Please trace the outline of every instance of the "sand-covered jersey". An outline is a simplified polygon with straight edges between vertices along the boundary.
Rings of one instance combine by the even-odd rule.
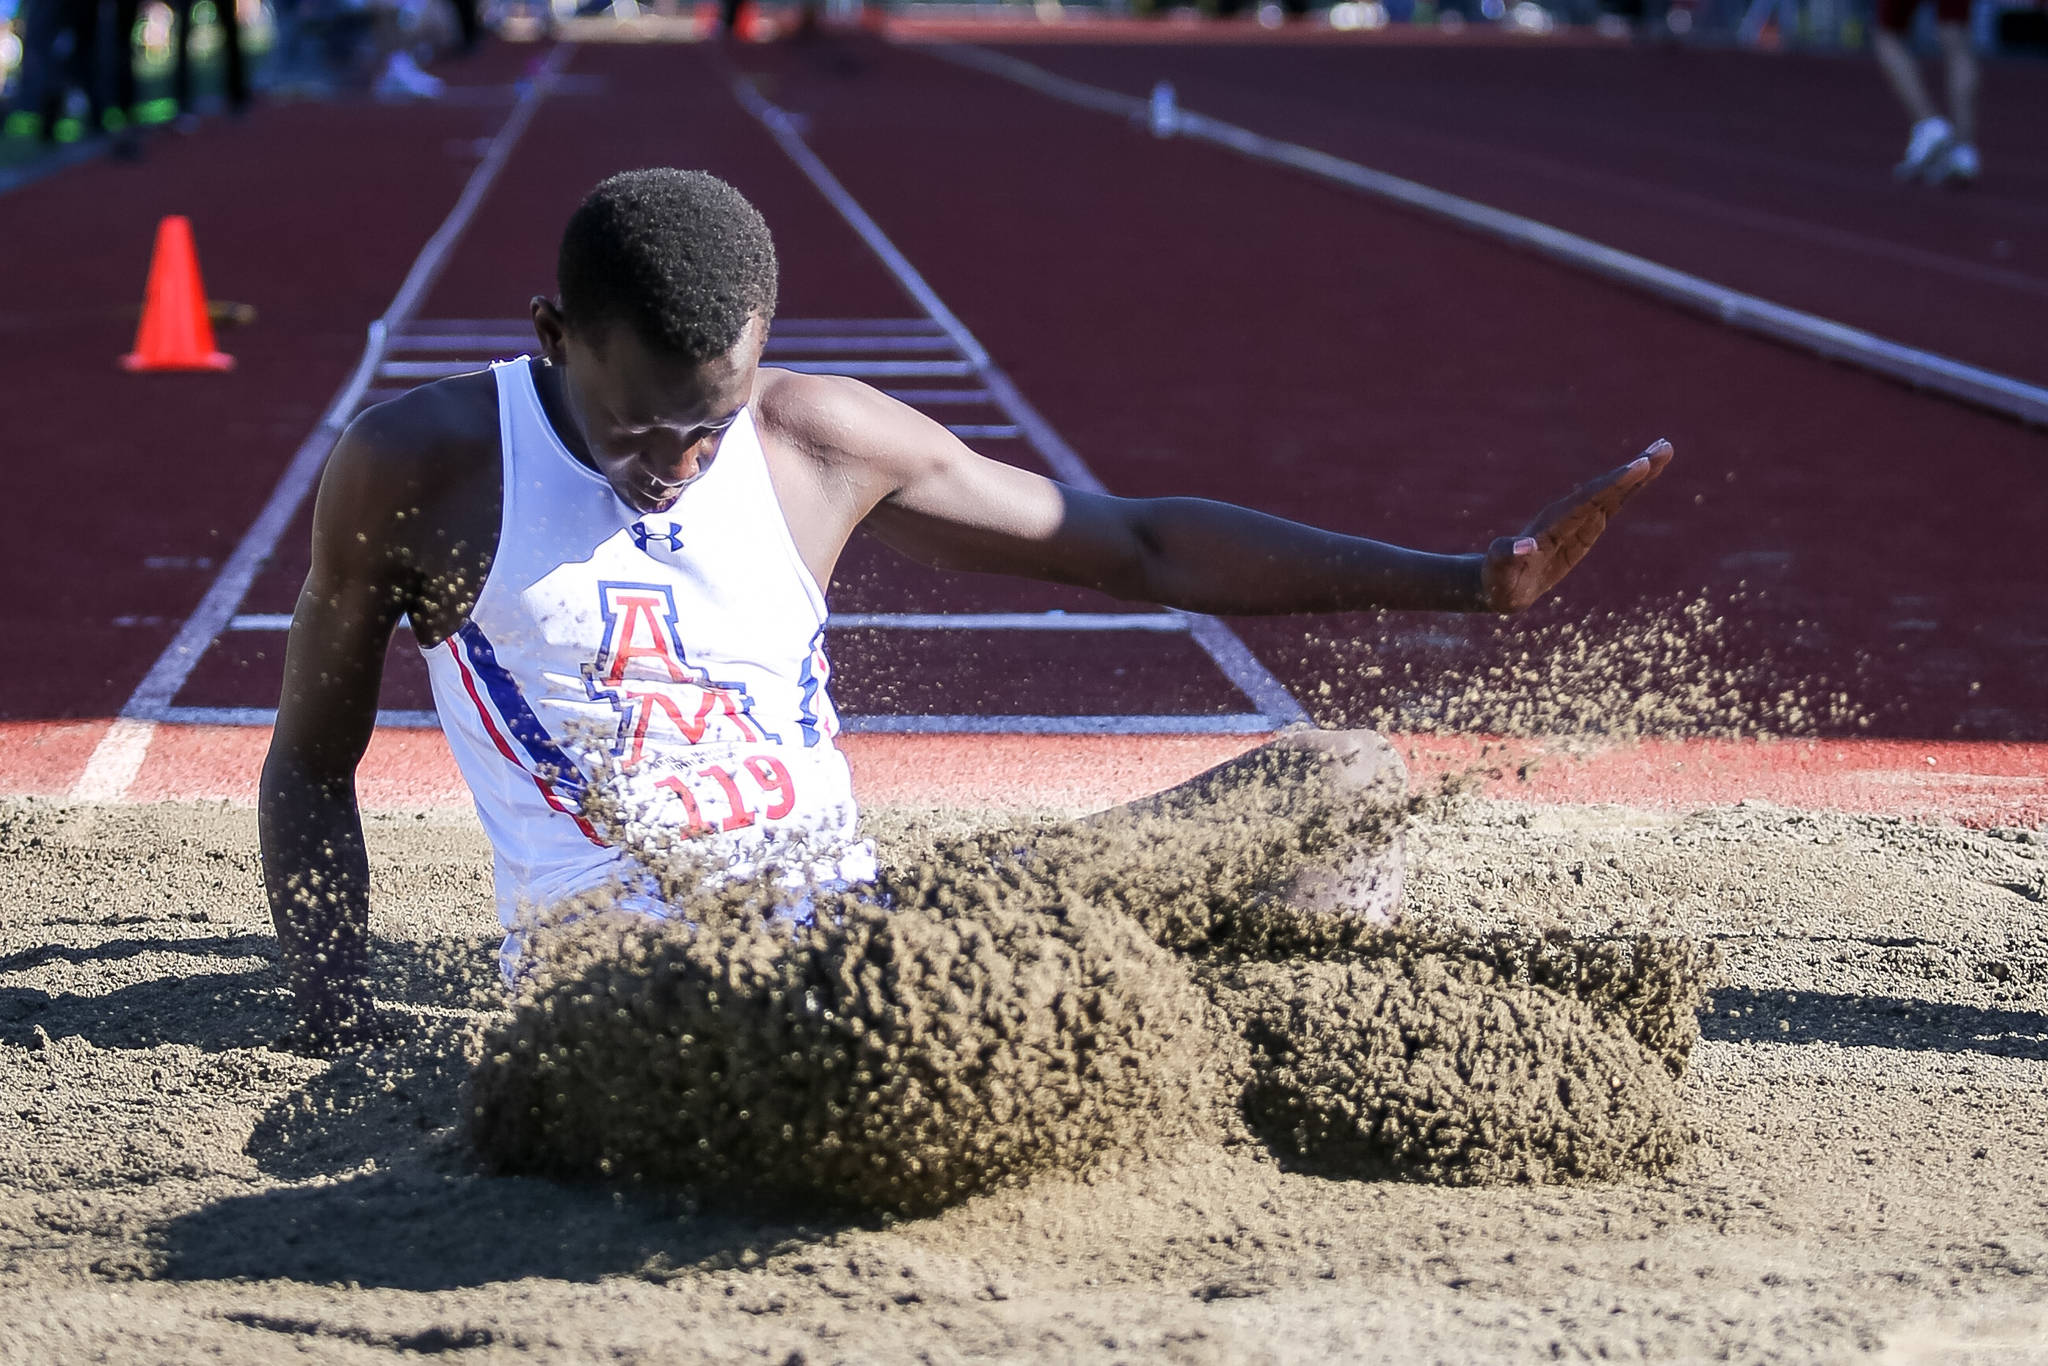
[[[873,849],[859,838],[849,768],[833,741],[839,724],[827,692],[824,597],[791,539],[750,411],[733,422],[711,463],[667,512],[642,514],[620,499],[606,479],[570,454],[544,414],[526,358],[496,364],[504,503],[497,548],[469,621],[425,655],[440,721],[493,847],[498,908],[504,922],[608,883],[636,884],[635,866],[581,812],[586,784],[601,776],[625,808],[651,821],[702,832],[726,869],[748,874],[766,847],[801,833],[806,853],[790,872],[817,881],[867,881],[876,874]]]

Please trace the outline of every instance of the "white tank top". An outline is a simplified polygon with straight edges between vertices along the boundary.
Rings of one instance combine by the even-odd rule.
[[[645,887],[636,865],[578,814],[583,788],[607,753],[626,807],[660,823],[702,831],[727,876],[747,876],[765,849],[801,833],[805,855],[792,880],[859,882],[875,877],[873,847],[859,839],[848,765],[833,743],[839,724],[826,690],[825,602],[788,531],[750,412],[741,412],[708,467],[667,512],[640,514],[565,448],[543,412],[526,358],[494,364],[503,464],[503,505],[497,550],[468,623],[425,655],[439,718],[493,848],[498,909],[504,923],[606,883]]]

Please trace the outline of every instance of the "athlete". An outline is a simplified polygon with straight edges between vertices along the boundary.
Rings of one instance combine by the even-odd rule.
[[[862,383],[760,366],[776,303],[778,263],[766,223],[735,189],[704,173],[650,169],[605,180],[573,214],[560,245],[556,296],[530,302],[540,354],[422,387],[362,413],[335,446],[316,499],[312,567],[293,616],[276,731],[262,777],[260,809],[267,889],[297,1014],[288,1046],[326,1052],[383,1038],[367,978],[367,867],[353,777],[373,729],[386,642],[403,616],[426,659],[440,719],[493,846],[500,915],[515,929],[523,912],[602,885],[633,887],[630,863],[586,817],[582,789],[600,766],[626,808],[701,834],[737,873],[765,864],[780,837],[804,851],[791,878],[847,886],[873,877],[827,688],[825,587],[855,526],[928,565],[1026,576],[1197,612],[1243,614],[1402,609],[1514,613],[1536,601],[1580,561],[1613,513],[1673,458],[1667,443],[1581,487],[1481,553],[1431,555],[1194,498],[1124,499],[1080,491],[977,455],[940,425]],[[1363,782],[1378,761],[1356,736],[1288,740],[1324,752]]]
[[[1913,121],[1905,154],[1894,170],[1897,178],[1965,186],[1974,182],[1982,168],[1976,144],[1975,117],[1979,72],[1968,29],[1970,0],[1936,0],[1937,35],[1947,73],[1949,112],[1944,118],[1930,96],[1906,37],[1921,0],[1879,0],[1872,38],[1873,50],[1887,81]]]

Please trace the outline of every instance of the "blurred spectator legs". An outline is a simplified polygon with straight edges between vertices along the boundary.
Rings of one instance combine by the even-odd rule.
[[[58,39],[65,26],[66,0],[26,0],[21,10],[21,34],[23,49],[19,78],[11,108],[40,119],[42,140],[54,141],[56,121],[68,86],[57,65]]]
[[[224,92],[229,109],[238,114],[247,108],[250,96],[235,0],[214,0],[216,19],[220,31],[224,63]],[[192,87],[190,68],[190,41],[195,0],[170,0],[176,30],[173,93],[182,120],[193,112]]]
[[[64,11],[74,39],[70,64],[72,82],[87,93],[90,132],[107,130],[109,109],[121,115],[113,132],[112,150],[123,159],[133,159],[141,150],[135,122],[136,86],[132,42],[140,0],[68,0]],[[51,126],[49,115],[61,111],[63,84],[56,85],[57,100],[53,109],[50,88],[45,93],[46,127]],[[102,29],[103,10],[111,20],[111,29]]]

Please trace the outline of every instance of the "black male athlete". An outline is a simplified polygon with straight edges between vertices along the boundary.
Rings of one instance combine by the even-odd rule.
[[[766,224],[735,189],[702,173],[652,169],[607,179],[572,216],[560,248],[557,297],[530,303],[541,356],[428,385],[362,413],[337,444],[318,492],[311,571],[294,614],[277,725],[261,787],[265,879],[298,1014],[292,1044],[324,1052],[381,1037],[367,978],[367,867],[353,777],[373,729],[385,645],[403,616],[427,659],[443,725],[492,839],[504,918],[621,877],[623,857],[584,816],[582,790],[598,758],[640,806],[713,842],[736,873],[753,868],[783,835],[800,834],[809,860],[794,876],[842,886],[873,876],[873,852],[859,837],[826,684],[824,587],[856,526],[927,565],[1025,576],[1199,613],[1264,614],[1396,609],[1514,613],[1537,601],[1580,561],[1615,511],[1673,458],[1666,442],[1548,506],[1522,532],[1472,554],[1432,554],[1316,529],[1231,505],[1188,498],[1126,499],[1084,492],[975,454],[939,424],[863,383],[760,366],[776,305],[777,262]],[[1366,736],[1293,738],[1357,770],[1380,764]],[[1381,879],[1353,909],[1385,913],[1389,879]],[[1327,883],[1302,895],[1344,904]]]

